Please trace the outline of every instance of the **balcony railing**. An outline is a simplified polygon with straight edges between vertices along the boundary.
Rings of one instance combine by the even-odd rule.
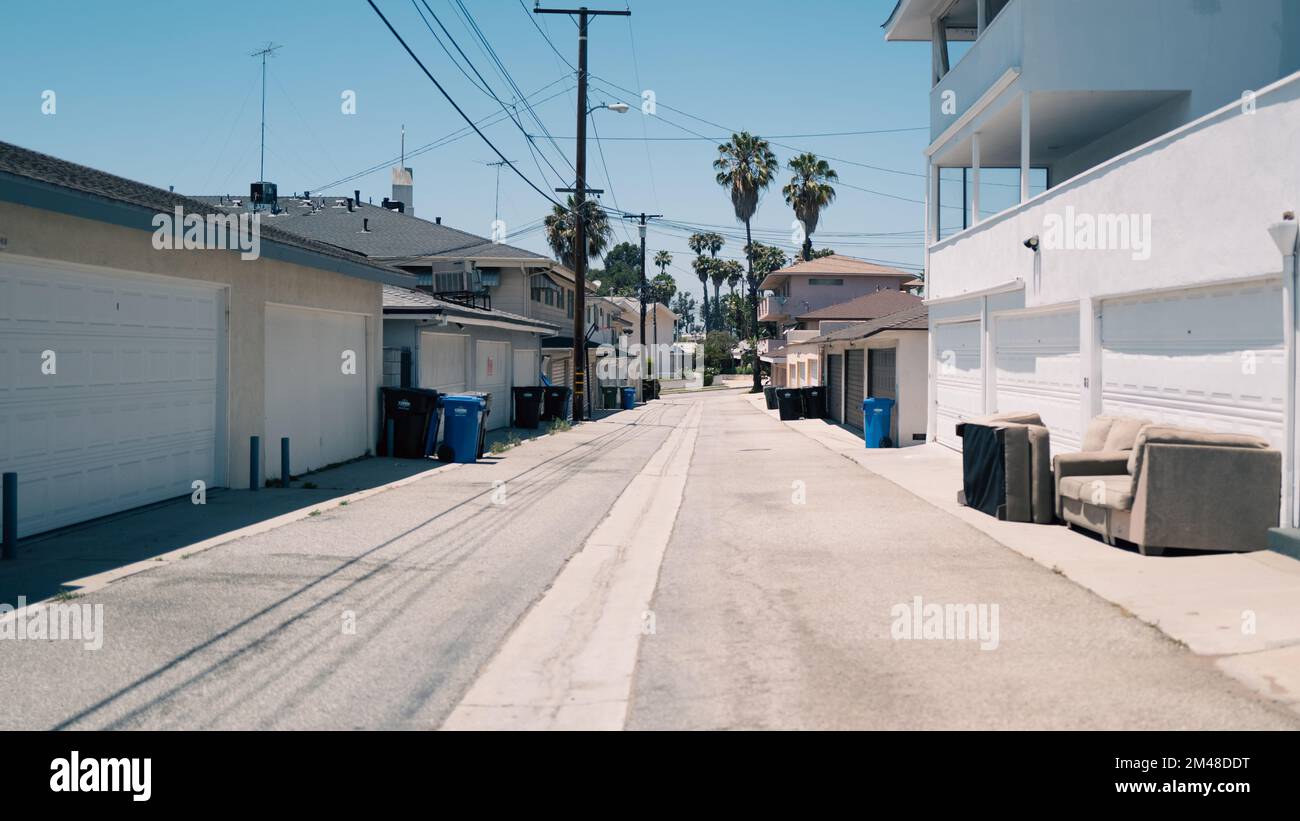
[[[1021,67],[1024,53],[1024,3],[1013,0],[990,23],[980,37],[931,91],[931,140],[937,139],[991,88],[1009,69]]]
[[[764,298],[761,302],[759,307],[758,316],[759,321],[778,321],[788,316],[785,306],[787,299],[786,297],[770,296]]]

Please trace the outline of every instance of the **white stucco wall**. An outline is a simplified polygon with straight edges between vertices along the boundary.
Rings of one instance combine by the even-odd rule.
[[[224,451],[216,456],[230,487],[247,487],[249,436],[263,436],[264,452],[274,446],[265,441],[266,382],[265,319],[267,302],[360,314],[366,317],[367,354],[365,364],[368,396],[376,397],[381,373],[381,322],[382,286],[377,282],[273,259],[265,255],[256,260],[242,261],[237,251],[155,251],[151,232],[0,201],[0,224],[9,243],[6,253],[224,285],[227,314],[225,327],[227,374],[224,430],[218,440],[226,443]],[[378,428],[377,401],[369,403],[366,424],[369,440]]]
[[[1184,118],[1196,118],[1237,97],[1246,89],[1257,89],[1300,68],[1300,5],[1290,0],[1095,0],[1012,0],[931,94],[932,139],[936,138],[1010,68],[1021,68],[1020,91],[1118,90],[1188,91],[1182,105]],[[944,94],[955,93],[956,114],[943,114]]]
[[[1138,148],[931,248],[930,299],[943,299],[990,288],[1020,277],[1026,282],[1025,304],[1029,306],[1060,303],[1098,295],[1107,295],[1280,273],[1281,259],[1264,229],[1285,211],[1300,207],[1300,74],[1259,95],[1256,114],[1245,114],[1240,106],[1232,106],[1158,140]],[[1035,257],[1022,243],[1031,236],[1043,234],[1048,215],[1064,216],[1069,206],[1078,214],[1135,214],[1150,219],[1150,259],[1135,259],[1132,251],[1042,249],[1037,272]]]

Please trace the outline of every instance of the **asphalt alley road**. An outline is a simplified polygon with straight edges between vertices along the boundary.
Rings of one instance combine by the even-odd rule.
[[[733,394],[698,398],[706,404],[684,497],[652,605],[656,631],[642,638],[627,727],[635,729],[735,728],[1111,728],[1297,728],[1296,715],[1255,696],[1158,631],[878,476],[834,454]],[[999,640],[996,650],[981,650],[977,641],[891,639],[892,608],[917,596],[925,603],[999,605]]]
[[[439,727],[826,728],[1297,728],[1295,715],[1259,698],[1138,620],[757,410],[737,391],[674,397],[514,449],[503,459],[458,468],[123,579],[75,601],[103,605],[107,636],[100,651],[69,641],[0,641],[0,728],[434,728]],[[937,604],[998,604],[998,648],[985,651],[974,641],[893,640],[891,609],[916,597]]]
[[[74,641],[0,641],[0,728],[428,728],[438,727],[515,625],[540,597],[631,481],[687,415],[689,404],[665,401],[523,445],[492,464],[467,465],[262,534],[242,539],[125,579],[75,601],[79,604],[103,604],[106,636],[102,650],[87,650]]]

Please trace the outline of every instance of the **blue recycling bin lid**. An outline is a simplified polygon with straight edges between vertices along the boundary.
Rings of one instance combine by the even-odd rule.
[[[862,406],[864,413],[869,412],[882,413],[892,409],[895,403],[895,399],[879,397],[869,397],[863,400]]]
[[[487,403],[482,397],[462,395],[443,395],[441,401],[445,410],[449,410],[458,415],[462,415],[473,409],[481,412]]]

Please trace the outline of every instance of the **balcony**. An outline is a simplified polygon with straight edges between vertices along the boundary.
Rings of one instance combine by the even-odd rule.
[[[775,356],[779,357],[784,356],[784,350],[786,343],[784,339],[776,338],[767,338],[758,340],[758,353],[760,357],[766,357]]]
[[[822,335],[819,330],[791,330],[786,333],[786,345],[797,345]]]
[[[761,322],[779,322],[789,317],[786,308],[787,297],[775,296],[767,296],[760,302],[757,319]]]

